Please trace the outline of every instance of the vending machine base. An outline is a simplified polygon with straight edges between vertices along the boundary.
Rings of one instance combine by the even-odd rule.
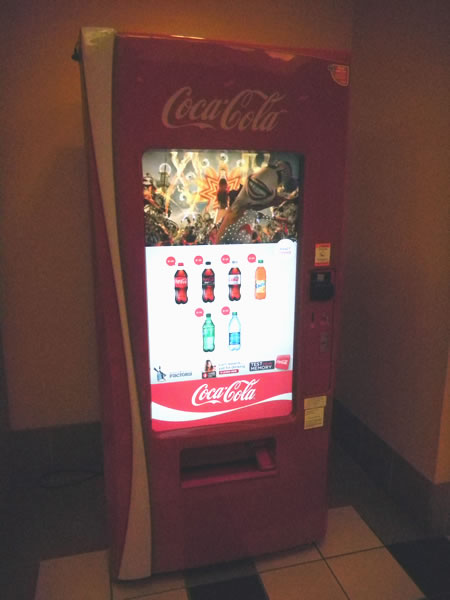
[[[344,207],[345,147],[348,95],[348,57],[343,53],[270,48],[169,36],[118,34],[111,29],[83,28],[80,45],[92,215],[106,488],[111,535],[111,572],[114,579],[126,580],[290,549],[324,536],[327,516],[326,479],[341,284],[340,251]]]

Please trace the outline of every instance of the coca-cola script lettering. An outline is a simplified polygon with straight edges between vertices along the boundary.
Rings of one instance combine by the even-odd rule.
[[[240,131],[247,130],[265,132],[270,132],[277,126],[279,115],[288,111],[284,109],[274,110],[275,106],[285,97],[276,91],[271,94],[267,94],[260,90],[252,89],[244,89],[231,98],[194,98],[192,88],[185,86],[177,90],[165,103],[162,113],[162,122],[168,128],[192,127],[229,130],[236,129]]]
[[[174,279],[174,283],[175,287],[186,287],[187,285],[187,277],[175,277]]]
[[[208,383],[203,384],[196,389],[192,396],[192,402],[193,406],[201,406],[205,404],[217,404],[243,401],[241,402],[251,401],[254,399],[256,391],[254,387],[259,381],[259,379],[246,380],[242,379],[233,382],[231,385],[223,387],[209,387]]]

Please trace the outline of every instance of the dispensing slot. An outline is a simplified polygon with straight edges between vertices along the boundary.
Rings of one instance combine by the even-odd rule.
[[[277,472],[276,465],[275,440],[271,439],[243,442],[219,446],[196,448],[187,448],[182,451],[180,457],[180,478],[182,487],[194,487],[234,481],[272,476]]]
[[[274,458],[272,454],[268,449],[263,447],[264,448],[258,448],[256,452],[256,458],[259,470],[262,471],[269,471],[275,469],[275,465]]]

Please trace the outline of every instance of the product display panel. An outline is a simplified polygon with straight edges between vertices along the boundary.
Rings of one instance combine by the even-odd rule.
[[[151,149],[145,152],[142,160],[145,230],[152,429],[162,431],[290,415],[293,406],[294,326],[303,173],[303,157],[295,153],[228,150]]]

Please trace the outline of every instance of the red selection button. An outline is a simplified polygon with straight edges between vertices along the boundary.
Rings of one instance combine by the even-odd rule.
[[[168,256],[166,260],[167,265],[172,266],[174,266],[176,263],[176,261],[174,257],[172,256]]]

